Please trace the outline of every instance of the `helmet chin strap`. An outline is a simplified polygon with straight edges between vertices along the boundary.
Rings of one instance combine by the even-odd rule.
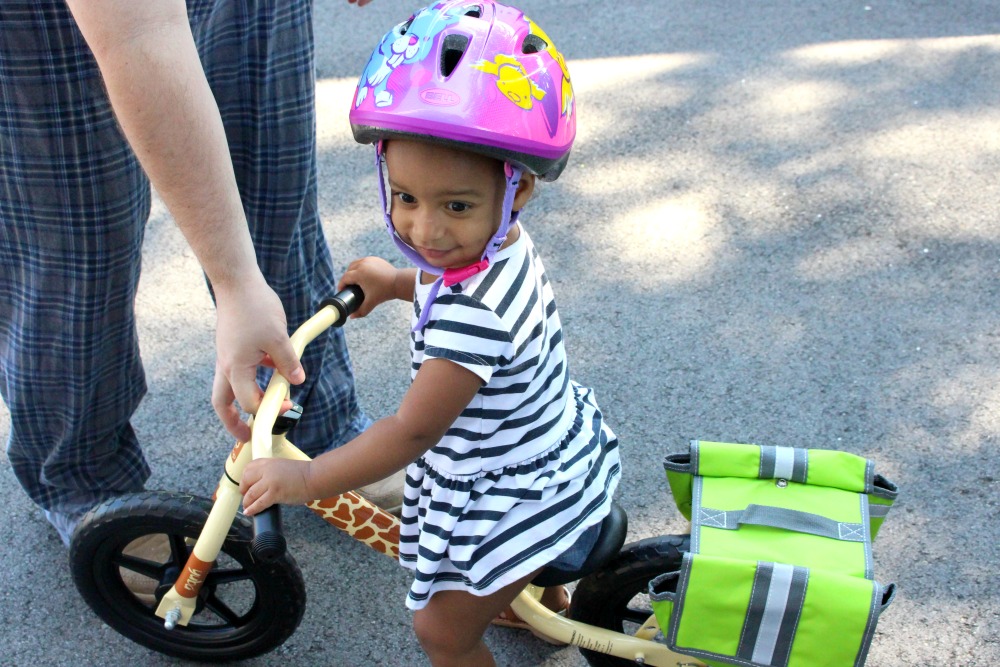
[[[383,144],[380,140],[376,145],[376,165],[383,216],[388,233],[397,247],[418,268],[431,274],[440,274],[432,285],[428,296],[424,303],[420,305],[420,316],[412,331],[422,330],[428,321],[430,310],[442,286],[450,286],[468,278],[486,269],[505,242],[509,231],[518,219],[519,212],[511,212],[522,173],[520,168],[505,162],[504,166],[506,187],[501,212],[501,223],[493,236],[487,244],[479,261],[464,267],[441,269],[430,264],[412,247],[405,243],[400,237],[391,220],[391,204],[387,195],[386,180],[386,167],[383,150]]]

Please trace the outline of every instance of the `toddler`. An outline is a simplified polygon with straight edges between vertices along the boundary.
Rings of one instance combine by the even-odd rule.
[[[396,413],[377,422],[356,439],[309,462],[269,459],[252,461],[241,483],[247,515],[277,503],[300,503],[345,492],[406,469],[400,536],[400,562],[415,573],[406,603],[413,611],[416,634],[434,666],[495,664],[482,638],[488,625],[499,617],[513,623],[508,604],[543,567],[578,568],[593,546],[621,474],[617,440],[606,424],[590,390],[571,381],[559,315],[539,254],[519,217],[538,179],[554,181],[565,166],[575,133],[574,97],[566,65],[547,35],[517,9],[484,0],[446,0],[421,10],[386,34],[361,77],[350,116],[355,139],[374,144],[385,223],[394,242],[417,268],[397,269],[383,259],[369,257],[353,261],[340,283],[360,285],[366,298],[354,317],[363,317],[381,303],[398,298],[414,304],[410,339],[412,382]],[[567,605],[564,589],[548,589],[545,602],[556,609]]]

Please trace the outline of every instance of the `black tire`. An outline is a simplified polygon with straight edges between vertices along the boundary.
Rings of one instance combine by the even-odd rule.
[[[614,559],[595,573],[580,581],[573,594],[569,611],[570,619],[629,635],[633,635],[652,613],[647,594],[649,581],[661,574],[679,570],[684,552],[689,549],[689,535],[665,535],[627,544]],[[582,649],[581,653],[592,667],[625,667],[636,665],[633,661]]]
[[[256,561],[251,554],[252,526],[248,518],[237,514],[217,560],[200,592],[196,612],[188,625],[166,630],[163,620],[154,614],[157,604],[176,579],[207,519],[212,503],[207,499],[180,493],[146,492],[110,499],[89,512],[74,534],[69,555],[74,584],[91,609],[106,623],[127,638],[163,654],[196,661],[224,661],[244,659],[260,655],[278,647],[294,632],[304,614],[306,594],[302,575],[293,558],[287,554],[271,562]],[[137,537],[165,535],[167,539],[153,538],[163,556],[141,558],[125,551],[134,551]],[[147,582],[147,595],[132,593],[123,580],[123,574],[133,582]]]

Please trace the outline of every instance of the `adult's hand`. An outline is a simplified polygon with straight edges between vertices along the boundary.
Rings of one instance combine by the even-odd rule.
[[[213,407],[228,431],[239,440],[245,442],[250,439],[250,430],[242,420],[234,399],[245,412],[256,413],[263,393],[256,381],[256,372],[260,365],[272,366],[293,384],[300,384],[305,378],[305,374],[288,336],[285,314],[277,296],[258,274],[256,279],[229,286],[214,286],[218,319],[216,333],[217,361],[212,396]]]

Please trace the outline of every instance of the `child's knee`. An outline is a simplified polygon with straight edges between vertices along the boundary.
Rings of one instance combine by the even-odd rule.
[[[427,651],[443,646],[448,646],[450,636],[454,633],[454,629],[450,628],[432,613],[423,608],[414,615],[413,624],[415,633],[422,647]]]
[[[414,631],[423,650],[430,655],[451,654],[461,654],[469,650],[477,644],[481,637],[473,637],[459,624],[449,622],[444,615],[435,614],[432,609],[424,608],[414,614]]]

